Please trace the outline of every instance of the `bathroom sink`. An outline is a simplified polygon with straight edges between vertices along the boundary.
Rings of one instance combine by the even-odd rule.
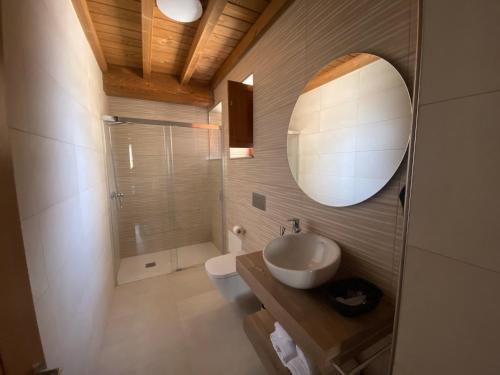
[[[271,273],[276,279],[289,286],[301,289],[308,289],[316,287],[330,280],[335,274],[340,264],[341,258],[341,252],[340,248],[334,241],[313,233],[305,234],[291,234],[280,237],[270,242],[265,248],[263,252],[264,262]]]

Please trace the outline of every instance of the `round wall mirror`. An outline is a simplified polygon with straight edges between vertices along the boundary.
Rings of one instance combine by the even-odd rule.
[[[411,100],[405,82],[397,70],[387,61],[377,56],[363,53],[357,53],[340,57],[326,66],[309,81],[295,105],[289,125],[287,144],[287,152],[290,169],[300,188],[311,198],[325,205],[339,207],[357,204],[371,197],[383,188],[396,172],[404,157],[410,136],[412,116]]]

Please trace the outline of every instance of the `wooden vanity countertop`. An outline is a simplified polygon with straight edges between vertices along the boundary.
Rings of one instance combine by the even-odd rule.
[[[383,299],[379,304],[376,309],[364,315],[353,318],[344,317],[335,311],[331,305],[323,287],[310,290],[301,290],[284,285],[273,277],[266,267],[261,252],[256,252],[236,257],[236,264],[237,271],[249,286],[270,314],[279,322],[295,341],[310,358],[321,366],[332,361],[339,363],[353,357],[392,331],[394,312],[394,307]]]

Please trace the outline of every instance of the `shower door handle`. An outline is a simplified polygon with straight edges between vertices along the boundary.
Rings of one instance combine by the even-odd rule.
[[[125,197],[125,194],[121,192],[112,192],[111,194],[111,198],[114,199],[118,199],[119,204],[120,208],[123,208],[122,199],[123,198]]]

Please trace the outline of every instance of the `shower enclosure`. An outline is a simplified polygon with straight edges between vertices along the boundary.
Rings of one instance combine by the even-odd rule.
[[[208,259],[224,251],[222,207],[222,160],[221,155],[222,145],[221,128],[217,125],[179,123],[147,120],[115,118],[106,122],[106,134],[108,149],[108,170],[116,263],[120,263],[117,272],[118,283],[122,283],[171,272],[203,263]]]

